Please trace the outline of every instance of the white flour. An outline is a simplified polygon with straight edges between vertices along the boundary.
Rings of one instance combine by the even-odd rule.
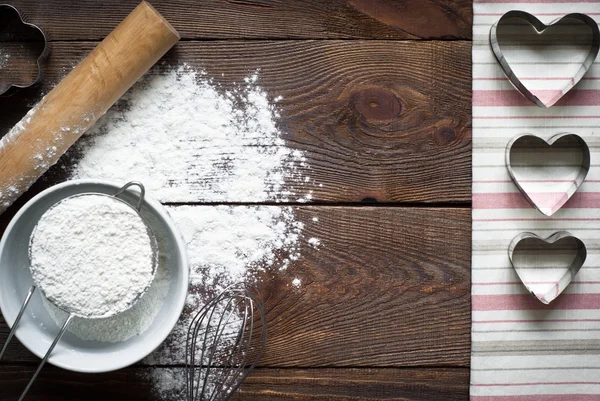
[[[34,281],[50,301],[62,308],[84,317],[100,317],[113,315],[128,308],[151,284],[153,277],[154,256],[151,241],[144,223],[137,213],[128,205],[109,196],[93,195],[85,195],[64,199],[43,214],[33,232],[30,243],[31,269]]]
[[[207,300],[229,285],[244,280],[252,282],[259,273],[275,273],[284,271],[291,261],[299,258],[300,237],[304,224],[296,221],[292,207],[264,206],[170,206],[168,211],[181,230],[187,245],[191,264],[190,291],[182,317],[169,337],[145,362],[152,365],[185,364],[185,340],[193,312],[197,312]],[[161,367],[149,370],[144,376],[151,382],[160,400],[182,400],[185,387],[184,370],[179,368],[167,369]],[[297,288],[301,285],[298,279],[293,285]]]
[[[190,206],[168,207],[169,212],[181,230],[187,244],[191,267],[190,292],[187,301],[187,307],[172,334],[158,350],[148,358],[148,363],[161,364],[185,363],[185,338],[190,322],[192,312],[199,310],[207,299],[211,298],[227,286],[243,280],[252,282],[258,272],[276,272],[286,269],[290,261],[299,257],[299,238],[304,224],[295,220],[292,208],[273,206],[208,206],[204,207]]]
[[[308,240],[309,245],[310,245],[315,248],[318,248],[321,244],[321,243],[320,239],[313,237]]]
[[[300,168],[307,169],[303,151],[288,148],[277,125],[278,113],[275,105],[282,97],[271,99],[259,85],[258,74],[253,74],[233,90],[224,91],[203,73],[186,66],[160,75],[152,72],[130,90],[117,105],[98,121],[94,129],[79,141],[74,152],[81,157],[71,170],[73,178],[102,178],[125,182],[136,179],[143,182],[150,194],[163,202],[179,203],[192,202],[219,202],[310,201],[311,193],[297,194],[293,183],[314,182],[301,176]],[[185,341],[191,314],[223,288],[238,281],[256,282],[258,274],[283,273],[292,262],[300,258],[300,240],[304,225],[296,219],[293,208],[273,206],[168,206],[169,212],[181,230],[187,243],[191,267],[190,294],[182,317],[165,343],[144,362],[151,364],[182,364],[185,359]],[[181,369],[148,369],[146,376],[152,383],[159,397],[181,399],[184,383]],[[104,330],[100,326],[82,329],[88,334],[76,333],[83,338],[101,338],[105,341],[119,340],[111,337],[111,330]],[[148,295],[159,309],[163,298],[154,298]],[[298,279],[293,286],[299,287],[301,283]],[[128,333],[136,327],[133,323]]]
[[[151,194],[162,202],[257,202],[269,200],[286,200],[293,194],[283,189],[284,180],[297,176],[297,167],[305,162],[304,154],[286,147],[275,124],[278,114],[265,93],[256,83],[258,75],[253,75],[234,91],[222,91],[201,73],[186,67],[181,67],[164,75],[148,74],[97,122],[94,128],[79,141],[76,147],[82,157],[73,170],[73,178],[106,178],[124,182],[138,180],[144,183]]]
[[[8,63],[8,61],[10,58],[10,54],[7,53],[5,54],[0,53],[0,69],[5,67]]]
[[[159,263],[155,279],[148,291],[131,309],[112,317],[91,320],[89,319],[74,318],[67,329],[83,340],[106,342],[112,343],[124,341],[134,336],[139,335],[146,331],[150,326],[162,307],[163,302],[169,290],[170,282],[170,270],[164,263]],[[44,300],[43,305],[57,325],[61,326],[67,318],[67,314]]]

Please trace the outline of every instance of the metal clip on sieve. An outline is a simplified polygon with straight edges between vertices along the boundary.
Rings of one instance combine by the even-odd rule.
[[[126,184],[112,195],[100,193],[86,193],[74,195],[57,202],[57,204],[67,199],[87,195],[96,195],[113,197],[133,208],[140,214],[145,195],[145,187],[139,182],[133,181]],[[96,318],[93,316],[80,316],[57,305],[54,305],[66,312],[69,315],[43,358],[33,376],[18,401],[23,400],[43,367],[48,360],[53,350],[64,334],[69,324],[74,317],[89,318]],[[16,331],[18,324],[21,319],[28,304],[37,288],[37,284],[34,282],[27,294],[20,310],[13,324],[7,339],[0,353],[0,361]],[[140,188],[139,199],[135,207],[119,198],[130,186],[136,186]],[[156,273],[158,260],[156,240],[142,216],[142,219],[146,225],[152,244],[154,254],[153,277]],[[145,290],[126,308],[111,315],[112,316],[119,314],[130,308],[144,295]],[[111,317],[105,315],[101,317]]]

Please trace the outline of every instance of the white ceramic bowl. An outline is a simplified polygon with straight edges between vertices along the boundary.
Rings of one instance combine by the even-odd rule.
[[[147,356],[163,342],[176,324],[184,307],[188,289],[189,269],[185,243],[165,208],[158,202],[146,196],[141,213],[159,241],[160,256],[170,270],[171,278],[170,287],[161,309],[149,328],[142,334],[117,343],[107,343],[82,340],[67,331],[52,353],[49,363],[72,371],[94,373],[111,371],[128,366]],[[0,243],[0,311],[11,328],[32,281],[29,265],[28,249],[30,236],[41,215],[57,202],[72,195],[89,192],[113,194],[125,183],[115,183],[98,180],[73,180],[54,186],[40,193],[23,206],[9,224]],[[59,330],[43,305],[40,293],[36,291],[16,330],[16,336],[28,349],[41,358],[46,352]],[[134,205],[138,199],[134,189],[125,192],[120,198]]]

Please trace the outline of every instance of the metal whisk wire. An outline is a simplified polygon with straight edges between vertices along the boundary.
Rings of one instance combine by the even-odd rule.
[[[258,362],[266,346],[267,336],[266,320],[264,306],[260,299],[248,290],[244,284],[236,284],[227,288],[204,306],[193,318],[189,328],[186,343],[186,397],[188,401],[226,401],[231,397]],[[260,319],[260,327],[255,327],[257,314]]]

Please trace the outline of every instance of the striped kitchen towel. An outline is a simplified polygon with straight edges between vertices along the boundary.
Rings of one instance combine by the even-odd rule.
[[[525,0],[510,3],[499,0],[475,0],[473,24],[473,184],[471,401],[581,401],[600,400],[600,165],[600,61],[596,61],[586,76],[554,106],[546,109],[535,106],[511,86],[494,57],[489,44],[490,26],[509,10],[525,10],[546,23],[571,12],[584,13],[600,21],[600,0],[559,1],[553,0]],[[591,168],[584,183],[566,204],[551,217],[546,217],[528,203],[511,180],[505,164],[505,147],[510,140],[519,134],[534,134],[546,139],[563,132],[578,134],[587,142],[591,153]],[[551,101],[576,73],[587,54],[587,38],[567,22],[548,33],[555,39],[550,46],[540,41],[521,23],[508,24],[503,50],[515,72],[537,97]],[[511,265],[508,256],[509,243],[518,234],[527,230],[545,238],[560,230],[567,230],[584,242],[588,252],[587,260],[567,289],[548,306],[529,295]],[[549,185],[553,183],[551,176],[531,180],[532,193],[545,190],[535,182],[547,179]]]

